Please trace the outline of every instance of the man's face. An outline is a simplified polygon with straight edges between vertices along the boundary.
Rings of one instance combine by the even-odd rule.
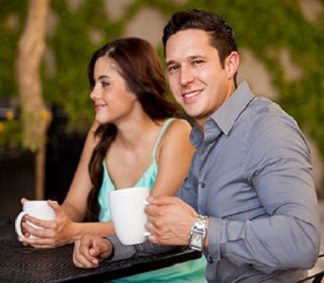
[[[206,31],[197,29],[187,29],[174,34],[168,39],[165,49],[167,68],[167,76],[171,90],[176,100],[183,108],[187,114],[195,119],[201,128],[208,117],[218,109],[230,95],[234,89],[234,82],[233,78],[237,68],[233,71],[233,64],[231,63],[233,52],[225,59],[225,67],[221,65],[217,49],[211,45],[209,35]],[[238,59],[238,55],[234,52],[234,57]]]

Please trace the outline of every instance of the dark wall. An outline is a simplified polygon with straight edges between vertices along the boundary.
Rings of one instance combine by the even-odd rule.
[[[21,197],[26,197],[30,199],[35,199],[35,178],[34,180],[35,172],[35,155],[30,152],[16,149],[14,150],[8,150],[0,153],[0,214],[7,216],[12,220],[14,219],[21,210],[21,205],[20,201]]]
[[[56,133],[55,137],[56,143],[54,144],[48,144],[47,149],[46,167],[45,192],[45,198],[48,199],[56,200],[60,203],[62,203],[65,197],[77,167],[78,163],[82,150],[85,138],[85,135],[77,133],[65,134],[67,133]]]
[[[47,137],[48,142],[46,156],[46,167],[45,190],[45,198],[48,199],[56,200],[60,203],[62,203],[65,197],[77,167],[83,147],[86,135],[86,133],[74,132],[70,132],[67,127],[68,121],[68,117],[65,111],[60,107],[54,106],[52,107],[53,119],[51,125],[48,130]]]
[[[67,132],[67,125],[68,120],[66,114],[61,108],[53,107],[52,111],[54,117],[48,132],[47,140],[45,176],[45,199],[57,200],[60,204],[63,202],[75,172],[82,150],[86,135],[85,133]],[[35,199],[35,154],[29,151],[18,149],[12,149],[10,150],[0,150],[0,214],[9,217],[12,221],[21,210],[21,205],[20,200],[22,196],[31,199]]]

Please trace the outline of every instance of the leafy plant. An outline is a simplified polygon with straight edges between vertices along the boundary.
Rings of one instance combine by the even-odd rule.
[[[52,1],[52,15],[50,19],[52,26],[52,31],[48,34],[47,45],[54,59],[54,72],[50,74],[47,71],[49,67],[48,60],[44,62],[42,75],[43,83],[43,94],[48,103],[61,106],[68,113],[70,130],[85,131],[93,119],[93,106],[89,99],[89,91],[87,77],[87,65],[92,52],[107,41],[123,35],[123,28],[129,19],[133,16],[145,5],[161,11],[167,18],[177,9],[199,8],[217,12],[225,17],[235,30],[239,48],[248,47],[266,64],[273,78],[273,83],[279,91],[279,102],[285,110],[295,117],[301,126],[307,128],[319,147],[324,158],[324,134],[323,130],[324,114],[324,68],[324,58],[321,54],[324,46],[324,13],[322,12],[315,24],[308,22],[303,16],[297,0],[268,0],[251,2],[244,0],[220,0],[216,1],[198,0],[182,1],[180,5],[173,1],[159,0],[155,1],[145,0],[134,0],[129,6],[125,8],[122,17],[118,20],[110,20],[104,9],[105,1],[99,0],[81,1],[78,9],[69,9],[67,1]],[[0,0],[1,9],[0,34],[2,41],[0,48],[0,96],[17,96],[17,91],[15,83],[14,65],[17,40],[22,29],[22,25],[26,10],[26,1],[14,0],[8,1]],[[283,48],[287,48],[291,54],[295,63],[303,69],[304,76],[299,80],[293,81],[286,81],[277,58],[269,55],[269,48],[276,54]],[[19,134],[13,140],[3,136],[19,133],[19,120],[2,122],[7,131],[0,132],[0,144],[12,143],[17,144],[19,139]],[[95,33],[99,34],[97,41],[93,41],[90,36]],[[162,54],[160,46],[158,53]]]

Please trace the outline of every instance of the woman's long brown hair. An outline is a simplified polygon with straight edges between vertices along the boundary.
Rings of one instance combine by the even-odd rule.
[[[95,86],[94,69],[96,61],[101,57],[106,57],[112,59],[118,66],[119,72],[126,82],[127,86],[136,96],[146,114],[154,121],[165,119],[177,115],[177,108],[174,103],[170,102],[166,96],[166,84],[158,56],[152,46],[145,40],[138,38],[123,38],[110,42],[99,49],[93,54],[88,67],[88,75],[91,89]],[[88,204],[87,221],[98,221],[99,209],[98,196],[103,178],[103,161],[110,146],[117,134],[117,127],[113,124],[105,124],[99,126],[95,133],[100,139],[92,154],[89,165],[89,172],[91,180],[93,186],[88,197]]]

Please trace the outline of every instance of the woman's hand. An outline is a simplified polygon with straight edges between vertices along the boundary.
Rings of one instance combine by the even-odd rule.
[[[70,243],[72,243],[74,239],[73,234],[75,233],[75,229],[72,228],[77,224],[70,220],[70,219],[66,214],[61,206],[55,201],[48,200],[48,204],[54,209],[56,216],[55,220],[44,220],[37,218],[33,217],[29,215],[24,216],[24,220],[22,223],[22,228],[23,232],[26,237],[19,237],[19,241],[25,245],[29,245],[35,248],[52,248],[64,245]],[[38,229],[31,226],[26,221],[31,223],[42,228],[43,229]],[[28,236],[32,235],[38,239],[32,239]],[[23,198],[22,203],[27,200]]]
[[[73,262],[75,266],[88,269],[98,267],[100,261],[112,255],[113,249],[111,242],[109,240],[96,236],[85,235],[80,240],[76,240],[75,242],[73,254]]]

